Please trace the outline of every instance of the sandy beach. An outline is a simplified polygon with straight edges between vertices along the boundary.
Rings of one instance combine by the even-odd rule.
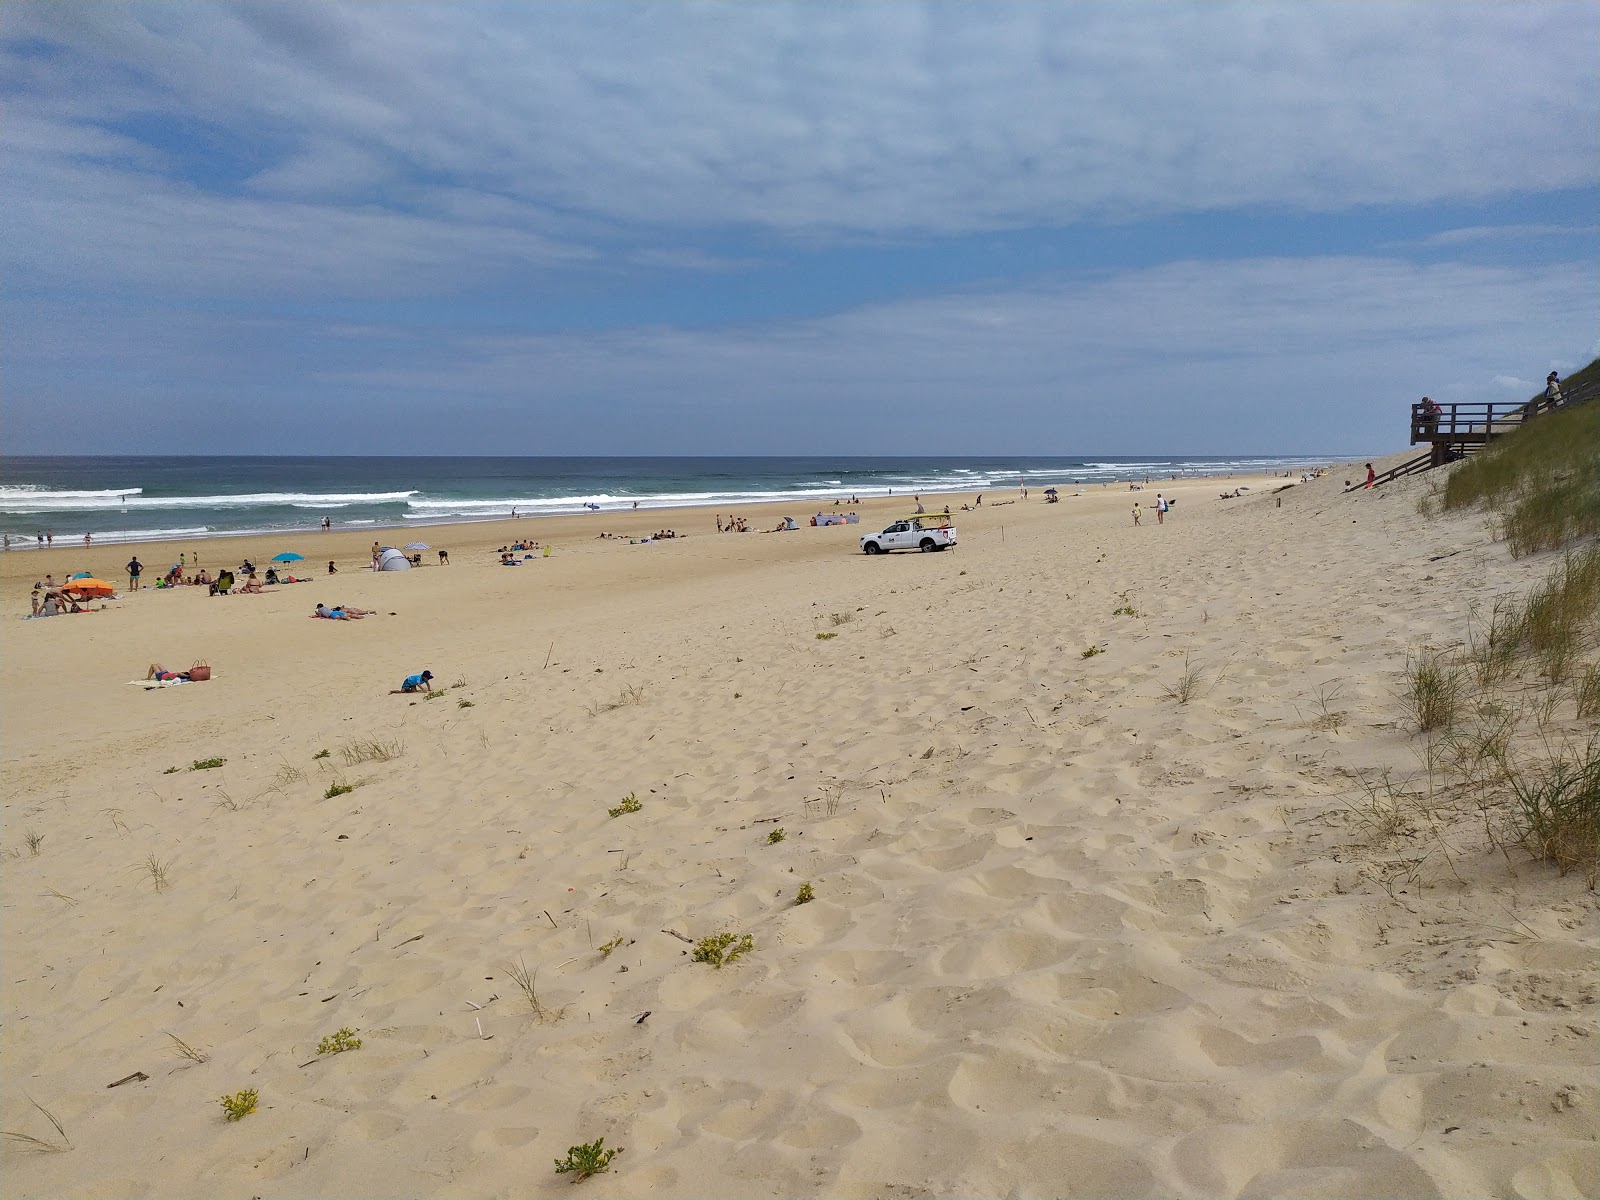
[[[397,574],[366,571],[370,532],[135,546],[152,580],[183,551],[211,569],[299,550],[314,581],[216,600],[200,588],[137,592],[88,615],[22,622],[33,581],[89,568],[120,584],[130,546],[69,547],[0,556],[5,635],[3,1128],[64,1149],[6,1139],[3,1190],[12,1197],[519,1197],[567,1194],[573,1179],[551,1166],[579,1142],[626,1148],[583,1195],[686,1197],[1579,1197],[1600,1194],[1594,898],[1582,879],[1493,846],[1470,821],[1387,837],[1369,819],[1373,788],[1419,777],[1423,742],[1405,724],[1400,696],[1408,651],[1460,641],[1470,613],[1543,577],[1549,556],[1512,560],[1476,517],[1421,517],[1422,478],[1343,496],[1344,463],[1312,483],[1256,478],[1240,500],[1210,479],[995,505],[958,514],[954,552],[864,557],[856,538],[905,506],[872,500],[859,525],[719,536],[709,511],[678,510],[429,528],[417,534],[452,560]],[[152,691],[131,686],[153,661],[178,669],[209,661],[211,681]],[[721,970],[693,959],[696,942],[727,931],[754,947]],[[554,547],[551,556],[505,569],[493,551],[520,534]],[[1128,517],[1159,490],[1178,501],[1164,525]],[[360,622],[310,620],[317,601],[375,610]],[[229,1123],[217,1097],[256,1089],[258,1110]],[[665,527],[686,536],[649,545],[596,537]],[[441,696],[388,694],[426,667]],[[360,1049],[319,1056],[319,1042],[347,1027]],[[765,528],[793,505],[741,511]],[[534,971],[539,1014],[512,976]]]

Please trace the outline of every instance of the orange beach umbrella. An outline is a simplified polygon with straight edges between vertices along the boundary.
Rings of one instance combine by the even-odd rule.
[[[95,578],[74,579],[64,585],[62,591],[76,593],[85,597],[108,597],[115,593],[115,589],[113,585],[105,581]]]

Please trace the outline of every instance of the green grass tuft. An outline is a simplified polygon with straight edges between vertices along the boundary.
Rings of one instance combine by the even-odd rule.
[[[255,1112],[258,1104],[258,1093],[256,1089],[244,1089],[232,1095],[223,1095],[219,1099],[227,1121],[236,1122]]]
[[[609,1169],[609,1165],[615,1156],[623,1152],[623,1147],[608,1150],[603,1148],[604,1138],[598,1138],[594,1142],[570,1147],[565,1160],[555,1160],[555,1173],[574,1173],[576,1180],[581,1181]]]
[[[697,944],[691,961],[707,963],[717,969],[734,962],[741,956],[754,950],[753,936],[749,934],[736,935],[725,932],[701,939]]]

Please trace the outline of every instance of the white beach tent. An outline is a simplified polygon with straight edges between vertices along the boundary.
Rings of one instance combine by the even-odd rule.
[[[379,561],[378,570],[387,571],[394,571],[409,570],[412,564],[402,550],[394,548],[388,548],[383,551]]]

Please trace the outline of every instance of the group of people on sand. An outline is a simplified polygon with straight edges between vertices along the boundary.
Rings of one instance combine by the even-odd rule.
[[[92,611],[82,607],[79,598],[57,587],[48,588],[37,586],[32,590],[30,617],[36,618]]]
[[[726,523],[720,512],[716,517],[717,532],[736,532],[741,533],[750,532],[746,518],[730,515],[726,519]]]

